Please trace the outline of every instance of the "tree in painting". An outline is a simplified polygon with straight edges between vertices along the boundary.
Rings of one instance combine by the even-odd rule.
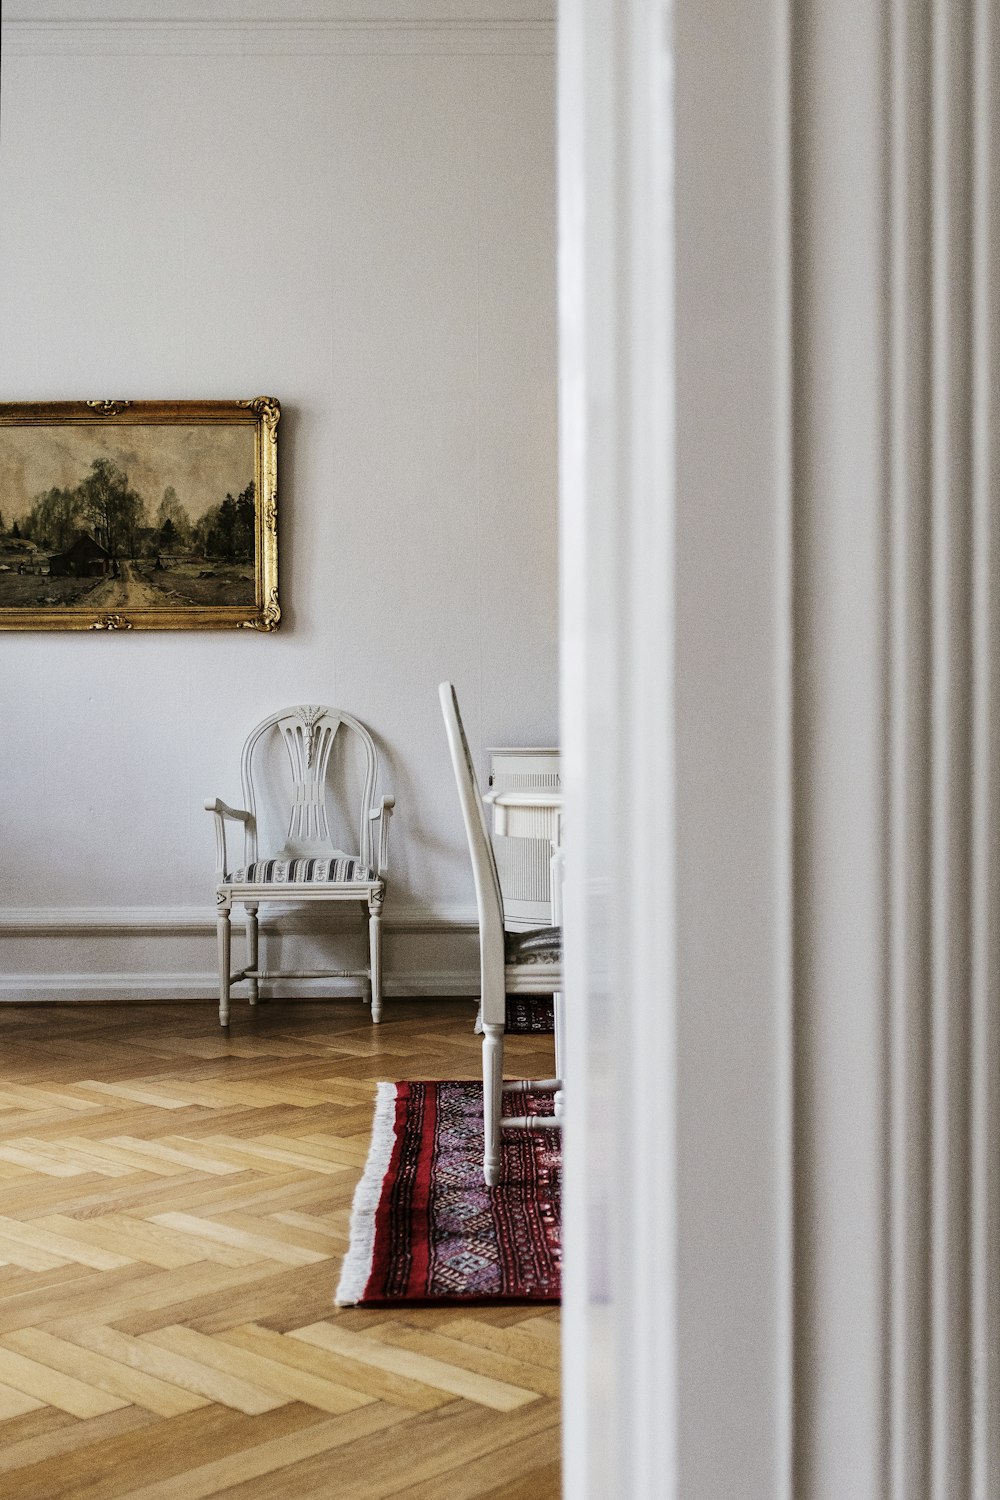
[[[197,532],[206,556],[229,562],[245,562],[253,560],[255,541],[255,485],[253,480],[236,500],[228,492],[221,505],[206,512],[198,524]]]
[[[112,558],[136,554],[136,532],[146,523],[145,506],[141,497],[130,488],[126,472],[108,459],[100,458],[93,461],[90,472],[80,487],[83,514],[89,523],[92,534],[106,549]]]
[[[160,545],[163,550],[169,551],[178,546],[187,546],[190,541],[192,529],[190,517],[187,510],[178,498],[176,491],[172,485],[166,488],[156,513],[155,526],[159,534]]]
[[[83,523],[81,494],[79,489],[62,489],[54,487],[37,497],[24,526],[24,535],[35,541],[41,546],[53,551],[61,551],[68,547]]]
[[[24,533],[42,547],[57,552],[65,550],[81,530],[86,530],[115,558],[134,554],[137,534],[146,523],[145,503],[130,486],[127,473],[107,458],[93,460],[90,471],[75,489],[53,488],[36,498],[25,524]]]

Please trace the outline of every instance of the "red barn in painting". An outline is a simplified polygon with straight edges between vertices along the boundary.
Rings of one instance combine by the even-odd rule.
[[[80,531],[70,546],[62,553],[49,558],[49,575],[55,577],[101,577],[110,573],[112,564],[110,553],[88,533]]]

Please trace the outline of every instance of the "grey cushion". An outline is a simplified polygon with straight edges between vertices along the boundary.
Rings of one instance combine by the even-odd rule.
[[[562,928],[550,926],[526,931],[505,931],[505,960],[508,965],[517,965],[531,963],[543,963],[560,964],[562,957]]]
[[[291,860],[266,860],[258,861],[227,876],[226,884],[332,884],[379,883],[371,870],[361,864],[358,858],[339,853],[329,858],[302,858]]]

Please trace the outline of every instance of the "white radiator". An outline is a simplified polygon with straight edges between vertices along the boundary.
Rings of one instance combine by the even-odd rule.
[[[527,839],[519,837],[494,837],[494,843],[507,927],[518,929],[548,925],[551,919],[550,890],[550,869],[551,845],[548,840]],[[534,788],[560,788],[559,750],[551,748],[497,748],[490,751],[489,788],[499,790]]]

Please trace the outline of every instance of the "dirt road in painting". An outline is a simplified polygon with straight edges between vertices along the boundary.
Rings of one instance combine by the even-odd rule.
[[[132,564],[123,560],[120,564],[121,575],[118,579],[108,578],[87,596],[86,605],[101,611],[114,611],[151,608],[163,608],[167,603],[162,592],[136,576]]]

